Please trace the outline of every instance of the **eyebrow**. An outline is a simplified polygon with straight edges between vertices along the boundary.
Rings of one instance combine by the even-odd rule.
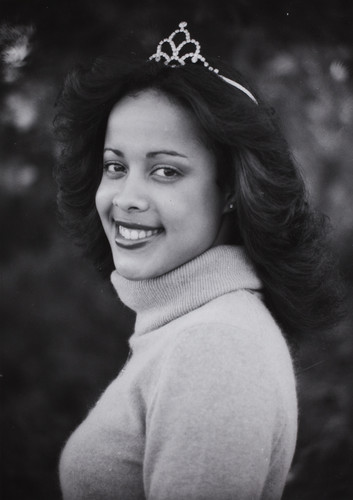
[[[124,157],[124,155],[120,150],[112,148],[104,148],[103,153],[110,151],[114,153],[115,155],[119,156]]]
[[[148,158],[152,158],[159,155],[163,155],[176,156],[184,158],[188,158],[187,156],[183,154],[173,150],[159,150],[157,151],[153,151],[146,154],[147,159]],[[110,151],[117,155],[117,156],[124,157],[124,153],[117,149],[113,148],[104,148],[104,152]]]
[[[147,153],[146,157],[149,158],[151,158],[159,155],[163,155],[176,156],[180,157],[187,158],[187,156],[183,154],[176,151],[170,150],[158,150],[160,151],[155,151]]]

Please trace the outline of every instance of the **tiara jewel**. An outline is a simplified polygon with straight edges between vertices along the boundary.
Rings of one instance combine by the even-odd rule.
[[[179,65],[185,65],[186,59],[191,59],[192,64],[198,61],[205,62],[205,58],[200,53],[200,44],[197,40],[191,39],[190,32],[186,29],[187,23],[182,21],[179,25],[179,29],[175,30],[169,37],[162,40],[158,44],[156,53],[149,58],[150,60],[155,59],[158,63],[163,57],[166,65],[176,66]],[[178,44],[174,40],[178,33],[183,33],[185,36],[185,40]],[[185,52],[185,46],[188,46],[189,49],[194,51]]]
[[[200,53],[201,47],[199,42],[191,38],[189,31],[186,29],[187,23],[182,21],[179,25],[179,29],[175,30],[169,37],[162,40],[158,44],[156,52],[148,60],[155,60],[158,62],[164,59],[164,64],[173,67],[185,65],[188,60],[192,63],[202,62],[205,67],[216,74],[225,81],[247,95],[254,103],[259,104],[252,93],[240,84],[220,74],[218,69],[212,67]],[[184,40],[178,43],[176,42],[176,38],[180,32],[185,36]]]

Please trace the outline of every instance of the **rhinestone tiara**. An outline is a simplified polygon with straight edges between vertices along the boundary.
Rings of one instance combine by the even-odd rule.
[[[164,64],[173,67],[185,65],[188,61],[192,63],[202,62],[205,67],[216,74],[226,82],[239,90],[248,96],[254,103],[258,104],[257,100],[250,91],[240,84],[220,74],[218,69],[212,67],[200,53],[201,47],[199,42],[191,38],[190,33],[186,28],[188,23],[182,21],[179,25],[179,29],[175,30],[169,37],[162,40],[158,44],[156,52],[148,60],[154,60],[158,62],[164,59]],[[184,40],[177,44],[175,38],[180,32],[185,36]]]

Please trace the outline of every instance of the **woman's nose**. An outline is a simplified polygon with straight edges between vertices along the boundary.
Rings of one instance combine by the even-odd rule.
[[[130,178],[126,178],[113,197],[113,205],[126,212],[137,211],[144,211],[148,210],[149,206],[147,187],[141,180],[137,179]]]

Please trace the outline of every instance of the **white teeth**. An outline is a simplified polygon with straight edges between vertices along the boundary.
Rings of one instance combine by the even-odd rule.
[[[156,230],[136,230],[134,229],[132,230],[120,225],[118,227],[119,234],[125,239],[130,240],[135,240],[144,239],[153,235],[157,233],[158,232],[157,228]]]

